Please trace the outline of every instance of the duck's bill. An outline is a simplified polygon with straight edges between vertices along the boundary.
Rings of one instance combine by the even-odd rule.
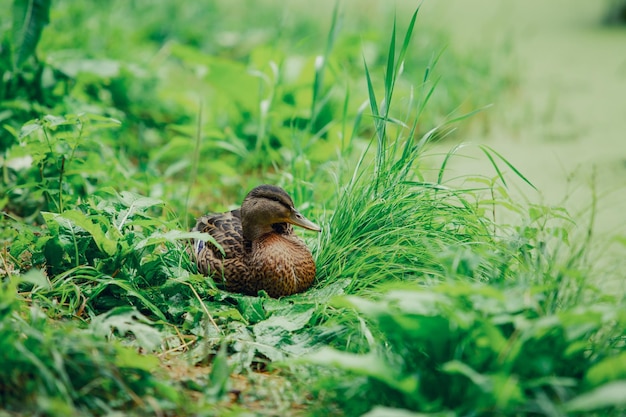
[[[317,225],[310,221],[297,211],[294,210],[291,215],[289,219],[289,223],[310,230],[320,232],[321,228]]]

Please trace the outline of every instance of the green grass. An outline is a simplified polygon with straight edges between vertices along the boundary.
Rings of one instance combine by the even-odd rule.
[[[0,277],[0,349],[2,356],[0,407],[11,415],[336,415],[340,416],[619,415],[624,414],[625,297],[602,288],[602,282],[621,278],[596,266],[590,229],[581,228],[563,209],[516,201],[508,192],[514,182],[531,194],[535,187],[495,149],[479,147],[494,176],[447,179],[447,163],[464,148],[453,144],[439,166],[433,166],[428,144],[461,136],[465,126],[488,113],[480,110],[510,85],[510,75],[495,67],[487,50],[471,58],[444,49],[443,35],[431,32],[418,14],[396,20],[386,8],[380,21],[367,20],[354,4],[320,6],[321,20],[298,2],[237,9],[228,2],[179,6],[170,2],[68,2],[51,4],[51,21],[38,44],[38,61],[31,56],[37,38],[4,32],[4,43],[19,61],[0,53],[3,172]],[[318,278],[311,291],[279,300],[227,293],[196,273],[186,251],[187,226],[195,215],[236,205],[250,188],[265,181],[285,186],[305,215],[324,226],[321,235],[304,235],[318,263]],[[485,97],[468,97],[467,78],[490,86]],[[30,21],[34,36],[46,19]],[[38,12],[46,11],[47,2],[35,2]],[[2,30],[11,25],[3,16]],[[19,10],[4,0],[0,5]]]

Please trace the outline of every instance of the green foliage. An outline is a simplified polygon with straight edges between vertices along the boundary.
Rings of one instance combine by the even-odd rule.
[[[0,291],[2,322],[0,329],[0,343],[3,354],[3,365],[0,371],[1,380],[0,403],[4,411],[25,413],[44,413],[48,415],[63,415],[90,412],[102,414],[114,409],[142,406],[148,410],[153,407],[145,404],[142,398],[153,396],[158,399],[158,409],[172,408],[179,396],[172,387],[152,375],[160,363],[156,358],[137,353],[135,349],[123,346],[118,342],[105,340],[90,329],[77,328],[75,324],[53,321],[36,305],[28,308],[15,291],[18,278],[7,281],[3,280]],[[135,324],[127,327],[140,336]]]
[[[623,404],[617,394],[621,372],[607,372],[606,363],[616,363],[615,355],[623,350],[624,330],[623,299],[602,297],[588,278],[589,271],[580,255],[586,251],[587,240],[571,247],[567,237],[572,222],[565,213],[543,207],[523,207],[512,202],[506,192],[507,182],[497,162],[503,163],[528,185],[528,180],[499,153],[486,147],[481,148],[497,174],[489,184],[490,200],[480,200],[478,188],[466,190],[447,187],[442,180],[449,158],[458,150],[454,149],[444,158],[435,182],[427,182],[413,167],[422,155],[424,146],[441,127],[426,133],[419,142],[414,142],[415,127],[399,125],[391,139],[391,129],[399,124],[390,116],[393,89],[402,61],[395,62],[392,57],[405,55],[406,39],[399,53],[395,51],[395,31],[390,42],[383,103],[377,105],[374,85],[366,68],[377,141],[376,154],[370,167],[362,158],[360,166],[338,201],[338,207],[329,220],[329,230],[321,237],[319,260],[322,265],[321,280],[341,280],[345,292],[362,295],[341,297],[332,304],[342,317],[329,320],[336,325],[331,346],[307,356],[306,362],[344,371],[334,372],[317,385],[317,393],[328,398],[348,415],[376,415],[376,406],[400,415],[407,410],[448,415],[515,415],[564,413],[568,411],[622,410]],[[525,225],[511,227],[495,224],[484,215],[487,210],[510,210],[529,219]],[[432,92],[427,90],[416,107],[416,121]],[[597,391],[575,397],[582,391],[600,386]],[[411,24],[405,38],[410,38]]]
[[[50,8],[51,4],[50,0],[14,0],[10,12],[4,13],[6,17],[12,16],[10,31],[0,20],[0,110],[0,123],[4,124],[8,122],[8,126],[17,127],[22,123],[35,116],[37,107],[45,102],[44,67],[35,57],[35,52],[44,28],[49,22]],[[5,131],[6,127],[0,130],[0,154],[4,154],[14,143],[12,136]],[[7,4],[2,10],[10,11]],[[6,183],[6,170],[3,176]]]
[[[160,211],[161,201],[125,192],[119,194],[111,192],[113,198],[93,197],[69,210],[59,214],[44,212],[43,216],[47,227],[44,233],[34,240],[32,233],[21,234],[16,237],[9,253],[12,258],[28,260],[18,264],[18,268],[25,270],[44,267],[51,278],[51,286],[49,290],[40,289],[31,295],[47,303],[54,302],[60,297],[71,306],[64,314],[74,314],[85,307],[82,300],[87,300],[90,312],[96,313],[110,309],[122,302],[137,306],[164,321],[169,310],[168,299],[173,294],[159,290],[171,276],[189,276],[184,271],[190,269],[190,262],[183,242],[197,234],[172,230],[165,232],[169,222],[150,216],[150,211]]]
[[[348,127],[356,109],[367,97],[362,71],[362,41],[374,63],[386,63],[384,40],[375,30],[363,30],[366,15],[358,7],[337,8],[329,17],[329,29],[294,5],[270,4],[260,9],[246,7],[233,14],[227,2],[202,2],[182,8],[168,0],[155,7],[149,2],[89,2],[70,1],[53,3],[54,18],[46,29],[39,46],[38,87],[25,87],[2,103],[7,112],[0,117],[4,125],[1,131],[8,147],[16,140],[7,128],[17,131],[29,120],[48,114],[94,114],[121,120],[120,131],[99,131],[97,143],[113,152],[106,152],[110,162],[120,161],[109,172],[133,169],[125,174],[138,181],[128,190],[151,195],[156,192],[172,196],[175,205],[180,199],[180,188],[168,182],[154,183],[154,177],[180,182],[193,158],[190,143],[195,140],[197,121],[194,117],[202,107],[197,186],[192,189],[188,203],[197,215],[205,196],[231,200],[240,199],[247,184],[242,184],[237,167],[250,174],[272,174],[274,166],[290,166],[298,170],[292,174],[298,177],[334,157],[337,150],[333,138],[341,137],[342,148],[350,147],[350,138],[368,138],[370,127],[354,124],[354,131]],[[426,111],[436,113],[438,120],[456,110],[461,100],[469,103],[466,80],[458,80],[439,88]],[[404,95],[410,94],[420,74],[415,70],[429,64],[429,55],[406,54],[405,74],[408,81],[402,80],[394,87]],[[418,37],[420,49],[445,44],[439,35],[426,31]],[[488,64],[477,62],[464,68],[484,72],[473,77],[486,80],[495,79]],[[450,70],[461,66],[450,53],[444,63]],[[492,98],[477,98],[468,105],[487,103]],[[13,147],[6,159],[16,159]],[[276,15],[285,15],[276,25]],[[490,84],[479,90],[490,91]],[[32,98],[28,92],[40,92]]]
[[[0,21],[4,34],[0,57],[3,84],[0,115],[3,160],[0,235],[0,346],[6,366],[0,372],[0,406],[17,415],[182,415],[313,414],[385,416],[526,415],[582,415],[623,412],[625,301],[597,286],[588,237],[580,239],[574,220],[562,209],[517,202],[507,188],[516,181],[535,188],[503,155],[484,145],[479,147],[494,172],[493,178],[465,177],[461,186],[446,177],[449,163],[466,145],[454,145],[437,168],[428,164],[428,144],[447,137],[494,97],[467,97],[467,79],[492,95],[507,85],[507,74],[496,73],[486,54],[420,54],[412,50],[441,50],[441,37],[421,28],[416,11],[407,21],[392,20],[390,40],[355,7],[336,4],[324,25],[288,2],[236,9],[232,2],[179,3],[54,1],[46,30],[50,1],[13,2],[13,21]],[[210,236],[185,231],[191,217],[203,211],[224,209],[261,181],[283,184],[306,215],[321,220],[325,230],[310,243],[318,266],[318,280],[310,291],[279,300],[228,293],[196,272],[186,247],[190,238],[211,240]],[[435,65],[444,77],[433,78]]]
[[[56,116],[47,115],[40,120],[34,120],[24,125],[19,133],[14,133],[20,146],[12,149],[11,156],[30,161],[30,169],[18,170],[11,170],[8,175],[13,184],[8,193],[9,203],[7,209],[23,217],[36,216],[42,210],[60,212],[64,212],[64,205],[72,206],[93,191],[97,185],[104,186],[120,181],[120,176],[112,176],[115,172],[110,165],[106,164],[106,149],[94,139],[95,131],[119,125],[118,120],[91,115],[78,115]]]
[[[541,307],[542,292],[534,290],[524,290],[518,287],[499,289],[481,284],[466,284],[455,282],[419,289],[410,286],[392,287],[375,300],[350,296],[338,306],[354,308],[371,323],[373,333],[381,335],[365,354],[345,353],[333,350],[322,350],[310,356],[311,361],[344,370],[356,376],[356,382],[350,386],[344,385],[344,378],[335,378],[331,385],[334,399],[353,416],[363,413],[375,404],[418,411],[436,411],[453,410],[460,416],[476,411],[479,415],[497,410],[502,416],[528,412],[549,413],[552,407],[583,411],[622,405],[616,395],[587,400],[589,393],[562,406],[577,393],[586,374],[598,372],[614,381],[621,378],[602,366],[605,361],[615,362],[612,356],[621,349],[625,315],[611,304],[565,309],[556,314],[545,314]],[[602,335],[608,330],[612,336]],[[594,387],[602,382],[595,380]]]
[[[49,19],[51,0],[15,0],[13,6],[12,47],[13,56],[12,60],[14,72],[20,68],[28,58],[34,55],[36,47],[40,39],[43,28],[49,23]]]

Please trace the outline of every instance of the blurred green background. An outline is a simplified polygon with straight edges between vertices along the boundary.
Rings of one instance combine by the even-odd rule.
[[[467,50],[493,49],[504,39],[510,46],[510,54],[500,55],[500,60],[511,62],[515,69],[517,84],[495,99],[488,128],[463,135],[463,140],[489,143],[502,152],[537,185],[545,202],[564,205],[576,212],[588,210],[592,187],[602,196],[598,219],[598,231],[605,232],[623,231],[626,226],[626,117],[626,31],[623,25],[603,25],[607,15],[615,16],[624,10],[623,2],[583,1],[537,1],[492,3],[487,1],[465,1],[426,2],[423,17],[448,33],[454,47]],[[479,172],[484,165],[480,161],[456,160],[458,172]]]
[[[423,1],[414,28],[410,24],[416,1],[289,1],[57,0],[0,0],[0,157],[2,161],[0,244],[0,406],[14,416],[118,415],[243,416],[255,415],[396,416],[624,416],[626,382],[624,268],[626,240],[626,31],[623,25],[623,2],[444,0]],[[228,293],[197,272],[186,248],[189,224],[202,213],[236,208],[250,188],[263,182],[284,186],[305,215],[324,227],[320,235],[302,233],[318,264],[317,280],[308,292],[280,299]]]

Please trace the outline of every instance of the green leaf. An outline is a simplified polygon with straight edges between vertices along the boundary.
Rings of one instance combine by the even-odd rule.
[[[325,72],[332,50],[337,38],[341,24],[339,10],[339,2],[336,2],[333,11],[330,28],[328,36],[324,55],[316,57],[315,73],[312,91],[310,127],[312,133],[315,133],[316,121],[322,107],[320,104],[321,100],[322,92],[324,85]]]
[[[486,145],[479,145],[479,147],[487,157],[496,171],[499,177],[506,187],[506,184],[504,178],[497,164],[491,154],[493,154],[499,158],[503,162],[520,178],[527,184],[535,190],[537,189],[519,170],[504,157],[499,153],[492,148]]]
[[[99,249],[111,256],[117,252],[117,241],[109,238],[102,229],[100,225],[97,224],[82,212],[75,210],[68,210],[55,217],[55,219],[61,226],[67,226],[66,220],[88,232],[93,238]]]
[[[171,243],[175,243],[176,241],[192,239],[201,240],[205,242],[209,242],[219,248],[221,248],[221,246],[212,236],[207,233],[197,232],[187,232],[176,230],[171,230],[164,233],[157,232],[138,242],[134,249],[142,249],[148,246],[156,245],[167,242]]]
[[[479,387],[484,390],[490,389],[490,379],[486,376],[479,373],[468,365],[460,361],[454,360],[443,364],[441,370],[449,374],[458,374],[462,375],[466,377]]]
[[[163,204],[162,200],[147,197],[134,193],[126,191],[122,191],[119,196],[121,202],[131,209],[142,209],[154,206]]]
[[[413,14],[410,22],[405,34],[404,40],[396,63],[395,73],[397,78],[399,76],[403,66],[405,58],[411,39],[414,29],[420,6],[418,6]],[[394,20],[394,26],[395,24],[395,18]]]
[[[288,309],[281,314],[275,313],[266,320],[259,322],[253,327],[253,331],[255,338],[255,349],[273,361],[283,360],[289,355],[293,355],[300,356],[308,351],[308,345],[310,341],[310,337],[307,333],[300,332],[310,321],[314,312],[314,307],[299,313],[293,309]]]
[[[120,218],[115,223],[116,228],[121,231],[124,225],[135,213],[139,209],[145,209],[149,207],[157,206],[163,204],[162,200],[141,196],[141,195],[126,191],[122,191],[118,196],[120,200],[128,209],[120,212]]]
[[[42,125],[40,122],[36,121],[30,121],[23,125],[20,130],[18,139],[21,140],[26,137],[37,131],[41,130],[42,129]]]
[[[266,319],[267,315],[263,307],[263,299],[258,297],[245,297],[245,296],[237,299],[238,308],[242,315],[248,323],[257,323],[262,321]]]
[[[218,317],[229,320],[230,321],[238,321],[244,323],[246,323],[246,319],[244,318],[239,310],[235,308],[230,308],[212,313],[214,317]]]
[[[125,347],[121,347],[117,350],[114,361],[117,366],[121,368],[127,368],[140,369],[148,372],[152,372],[159,366],[160,362],[156,356],[146,355],[142,355],[138,353],[133,349]]]
[[[167,319],[161,310],[153,303],[141,292],[136,289],[132,284],[125,280],[109,277],[100,280],[101,284],[91,295],[89,299],[90,301],[97,296],[108,286],[112,285],[117,287],[126,292],[128,296],[131,296],[136,298],[148,309],[160,319],[167,322]]]
[[[13,51],[13,64],[15,69],[19,69],[27,59],[33,55],[40,39],[43,28],[49,23],[49,16],[51,0],[14,0],[13,5],[13,25],[12,29]]]
[[[91,327],[96,335],[109,338],[115,330],[121,336],[125,336],[130,333],[135,337],[138,345],[150,351],[153,351],[160,347],[163,340],[162,332],[154,327],[154,322],[150,320],[131,306],[124,306],[114,308],[106,313],[97,316],[92,320]]]
[[[585,381],[592,386],[597,386],[607,382],[622,379],[626,380],[626,352],[622,352],[615,356],[606,358],[593,366],[588,370],[585,376]]]
[[[458,415],[453,412],[427,413],[423,413],[415,412],[408,410],[404,409],[385,407],[381,406],[377,406],[365,414],[361,415],[361,417],[455,417]]]
[[[335,367],[361,375],[376,379],[387,384],[387,385],[408,395],[413,395],[417,392],[418,386],[418,379],[413,376],[399,376],[389,365],[389,364],[378,355],[372,352],[366,354],[360,355],[338,351],[330,348],[324,348],[306,357],[307,361],[317,364]]]
[[[34,285],[35,289],[40,288],[51,289],[51,285],[48,279],[41,270],[33,269],[23,275],[19,277],[21,281],[28,282]]]
[[[251,75],[246,65],[238,61],[215,56],[187,45],[175,42],[171,42],[169,46],[169,51],[173,57],[180,59],[186,65],[206,69],[204,73],[203,79],[230,101],[237,102],[247,109],[253,109],[258,105],[255,95],[249,93],[258,89],[258,81],[255,77]]]
[[[626,380],[620,380],[603,385],[596,389],[576,397],[565,404],[565,409],[570,412],[583,412],[614,407],[626,407]]]
[[[58,63],[58,68],[66,75],[72,78],[76,78],[79,74],[84,73],[91,74],[104,79],[119,77],[121,70],[121,64],[117,61],[106,59],[76,59],[72,60],[65,60]]]
[[[67,117],[49,114],[43,117],[41,121],[42,125],[53,130],[60,126],[75,125],[77,121],[70,116]]]
[[[96,114],[86,114],[81,117],[90,122],[90,126],[93,128],[109,128],[118,127],[122,125],[121,121],[110,117],[107,117]]]
[[[207,394],[214,398],[219,399],[228,393],[229,389],[231,368],[228,363],[227,344],[224,341],[221,345],[219,350],[213,361],[211,371],[209,375],[209,380],[210,384],[207,388]]]
[[[303,312],[299,313],[291,311],[284,315],[274,314],[269,318],[257,324],[254,329],[255,334],[261,334],[265,332],[270,332],[276,329],[283,330],[290,332],[294,332],[303,328],[310,320],[315,309],[311,308]]]

